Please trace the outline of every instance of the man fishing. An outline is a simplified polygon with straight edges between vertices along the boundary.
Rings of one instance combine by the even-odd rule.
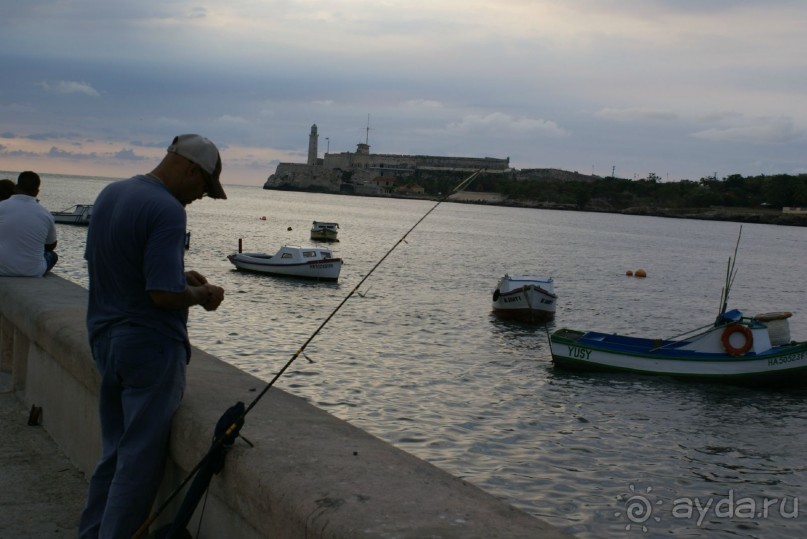
[[[107,185],[96,199],[88,232],[85,254],[89,276],[87,326],[92,354],[101,376],[99,402],[103,452],[91,479],[88,497],[79,525],[80,539],[130,538],[147,518],[162,479],[172,421],[185,389],[185,371],[191,352],[187,329],[188,308],[197,305],[214,312],[224,299],[224,289],[214,285],[198,272],[184,270],[186,217],[185,206],[205,196],[224,200],[226,196],[219,180],[222,166],[219,153],[213,142],[196,134],[176,136],[163,159],[152,172]]]

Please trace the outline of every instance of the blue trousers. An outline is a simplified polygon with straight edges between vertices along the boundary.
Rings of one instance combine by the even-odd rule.
[[[102,441],[102,454],[90,481],[88,498],[80,519],[79,539],[111,539],[130,538],[148,517],[161,481],[167,452],[172,419],[184,393],[187,355],[184,344],[163,336],[153,330],[133,325],[122,325],[111,328],[91,342],[92,354],[102,377],[99,394]]]
[[[44,251],[44,257],[46,262],[46,266],[45,275],[54,267],[58,260],[58,254],[54,251],[48,251]]]

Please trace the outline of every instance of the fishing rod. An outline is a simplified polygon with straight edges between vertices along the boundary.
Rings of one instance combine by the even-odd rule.
[[[231,444],[238,435],[246,416],[257,404],[275,383],[297,359],[301,355],[307,358],[304,353],[307,347],[320,332],[372,274],[421,222],[425,220],[438,206],[452,195],[465,189],[484,169],[478,169],[441,198],[400,238],[350,291],[323,321],[243,411],[239,411],[235,420],[227,419],[230,423],[226,430],[220,428],[222,422],[233,409],[237,409],[238,405],[231,408],[219,421],[212,445],[208,452],[158,508],[138,529],[131,539],[139,539],[192,478],[212,459],[211,455],[227,444]]]

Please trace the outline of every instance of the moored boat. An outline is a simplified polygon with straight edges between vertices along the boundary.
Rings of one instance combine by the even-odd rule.
[[[340,241],[337,239],[339,226],[338,223],[332,222],[313,221],[309,239],[317,241]]]
[[[227,256],[228,260],[239,270],[278,276],[288,276],[337,282],[343,262],[341,258],[334,258],[332,250],[321,247],[308,247],[285,245],[273,255],[262,253],[237,253]]]
[[[793,381],[807,378],[807,342],[790,341],[788,319],[792,313],[769,313],[746,318],[739,310],[732,310],[722,315],[714,324],[696,331],[694,335],[668,339],[643,338],[590,331],[581,331],[563,328],[550,334],[550,345],[553,362],[556,366],[576,369],[625,371],[647,374],[658,374],[679,377],[750,383]]]
[[[85,226],[89,224],[93,205],[79,204],[70,209],[56,212],[50,212],[56,223],[65,224],[83,225]]]
[[[734,263],[737,250],[736,246],[734,259],[730,258],[721,300],[721,309],[714,323],[667,338],[650,338],[561,328],[549,335],[550,347],[553,362],[556,366],[576,369],[620,371],[745,384],[798,383],[807,380],[807,342],[791,341],[789,327],[790,312],[766,313],[747,318],[737,309],[727,311],[729,293],[735,276]]]
[[[513,276],[506,274],[498,282],[492,296],[492,310],[498,317],[516,319],[529,322],[545,322],[553,319],[555,314],[557,298],[554,292],[554,283],[552,278],[525,275]]]

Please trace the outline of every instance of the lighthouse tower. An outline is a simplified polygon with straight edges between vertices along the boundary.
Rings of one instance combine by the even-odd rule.
[[[317,128],[316,124],[312,124],[311,131],[309,137],[308,158],[307,165],[317,165],[318,139]]]

